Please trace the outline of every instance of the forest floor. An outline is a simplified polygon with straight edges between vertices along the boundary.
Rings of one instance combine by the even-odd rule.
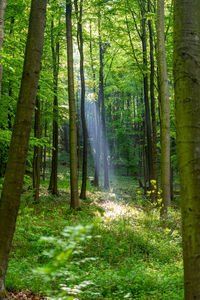
[[[147,199],[142,196],[142,191],[138,190],[136,182],[130,177],[119,177],[112,180],[112,188],[108,191],[99,191],[88,183],[89,189],[87,200],[81,202],[81,211],[74,211],[69,209],[69,177],[64,174],[59,177],[59,189],[60,193],[58,197],[50,195],[47,190],[47,183],[43,182],[41,186],[40,203],[36,205],[32,205],[32,196],[31,191],[23,194],[6,280],[6,285],[10,293],[10,299],[45,299],[40,296],[33,296],[40,294],[51,299],[179,299],[183,299],[183,271],[180,226],[180,211],[174,208],[170,209],[168,218],[161,220],[159,209],[154,208]]]

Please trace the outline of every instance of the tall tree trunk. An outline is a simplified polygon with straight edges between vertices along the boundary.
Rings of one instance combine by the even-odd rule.
[[[153,174],[152,176],[153,171],[152,146],[151,127],[150,110],[149,106],[148,85],[148,76],[147,72],[148,68],[147,59],[147,51],[146,30],[146,20],[145,15],[146,11],[145,8],[145,4],[146,0],[142,0],[142,11],[141,9],[142,16],[142,33],[141,38],[142,42],[143,58],[143,62],[144,68],[143,72],[144,92],[145,113],[146,130],[147,140],[147,146],[148,166],[148,176],[149,184],[151,179],[153,179]]]
[[[145,143],[146,137],[146,129],[145,122],[143,122],[143,138],[142,140],[143,144],[142,151],[143,167],[143,172],[144,184],[143,189],[144,187],[144,194],[146,194],[147,188],[147,172],[146,168],[147,170],[146,155],[146,146],[145,148],[146,142]]]
[[[80,204],[78,192],[78,181],[77,158],[77,147],[76,124],[76,116],[75,105],[74,82],[73,59],[73,53],[72,30],[72,20],[71,22],[72,5],[71,0],[66,0],[66,21],[67,43],[67,52],[68,74],[68,84],[69,106],[70,128],[70,172],[71,194],[71,202],[70,204],[71,208],[80,208]]]
[[[41,155],[41,146],[34,146],[33,168],[33,185],[34,197],[34,201],[35,203],[39,203],[39,196],[40,178],[40,173]],[[35,121],[34,128],[34,136],[38,139],[40,139],[41,135],[40,130],[40,100],[38,95],[36,98]]]
[[[161,126],[161,185],[163,206],[160,214],[166,214],[171,201],[170,196],[170,116],[169,99],[168,82],[167,71],[165,50],[164,29],[164,0],[158,0],[157,5],[157,40],[158,62],[159,76],[160,84],[159,82],[160,90],[160,102],[161,108],[160,106]]]
[[[69,145],[68,130],[68,124],[66,123],[63,127],[63,132],[64,144],[65,150],[68,154],[69,152]]]
[[[59,65],[59,41],[55,41],[57,42],[55,44],[54,31],[54,23],[52,19],[51,24],[51,48],[52,52],[53,68],[53,90],[54,94],[53,113],[53,142],[52,159],[51,173],[50,180],[49,189],[53,195],[57,195],[58,194],[57,181],[58,158],[58,85]]]
[[[199,81],[200,77],[200,1],[196,0],[188,1],[175,0],[174,5],[175,22],[174,23],[174,72],[175,94],[176,127],[177,135],[177,142],[178,164],[180,178],[181,190],[182,226],[183,234],[183,248],[184,270],[184,277],[185,299],[200,299],[200,214],[200,117],[200,85]]]
[[[103,70],[104,64],[103,66],[104,55],[105,49],[103,48],[101,35],[101,31],[100,16],[98,22],[99,38],[99,55],[100,61],[99,80],[99,99],[101,104],[101,108],[102,128],[102,144],[103,152],[104,172],[104,188],[107,189],[109,188],[108,167],[107,152],[106,133],[106,123],[105,116],[104,91],[104,81]]]
[[[94,104],[94,116],[95,136],[95,169],[94,180],[94,184],[97,188],[99,186],[100,166],[100,126],[99,117],[100,119],[99,112],[100,114],[99,107],[99,97],[97,100],[95,96],[96,94],[96,86],[95,81],[96,83],[96,77],[95,73],[93,57],[92,46],[92,31],[91,22],[90,24],[90,54],[91,66],[93,78],[93,84]]]
[[[42,173],[42,177],[44,181],[46,177],[46,158],[47,148],[45,144],[43,151],[43,162],[42,166],[43,168]],[[47,122],[45,119],[44,132],[44,137],[47,137]]]
[[[31,4],[31,8],[29,25],[29,29],[26,48],[24,66],[22,80],[15,119],[11,141],[8,160],[2,193],[0,203],[0,286],[0,300],[5,299],[5,293],[4,280],[8,264],[9,254],[15,229],[16,222],[20,201],[20,197],[22,190],[23,182],[29,139],[32,123],[32,118],[37,90],[39,77],[42,53],[44,32],[46,13],[46,0],[33,0]]]
[[[157,148],[156,129],[156,113],[155,104],[154,85],[155,70],[154,63],[154,45],[153,36],[152,23],[150,19],[148,21],[149,33],[150,53],[150,65],[151,69],[150,78],[150,89],[151,105],[151,109],[152,129],[152,179],[156,181],[156,185],[157,187],[158,179],[158,175],[157,156]],[[151,2],[152,1],[148,0],[148,11],[151,12]]]
[[[75,97],[76,111],[76,118],[77,122],[76,120],[77,128],[77,161],[78,177],[79,177],[80,164],[81,156],[81,128],[80,117],[79,100],[79,88],[78,90]]]
[[[83,0],[80,0],[80,9],[78,12],[78,1],[74,0],[77,19],[77,27],[78,33],[77,35],[78,45],[80,56],[80,68],[81,88],[81,116],[83,135],[83,151],[82,172],[82,184],[81,189],[80,198],[85,199],[86,199],[86,194],[87,174],[87,153],[88,151],[87,146],[87,142],[88,138],[86,121],[85,112],[85,86],[84,65],[84,60],[83,43],[82,22],[82,18]]]
[[[141,28],[140,30],[138,26],[134,15],[135,14],[131,7],[129,5],[127,0],[127,2],[129,11],[131,12],[137,33],[142,42],[143,62],[143,67],[141,67],[136,56],[129,26],[128,21],[126,16],[126,24],[133,55],[140,71],[142,71],[143,79],[144,100],[145,108],[145,121],[146,125],[147,145],[147,162],[148,170],[147,175],[149,183],[150,186],[150,182],[153,178],[153,167],[152,146],[151,121],[149,103],[149,97],[148,92],[149,94],[148,81],[148,71],[147,50],[146,25],[146,0],[142,0],[140,1],[139,1],[141,12],[142,19],[141,22]]]
[[[0,0],[0,50],[1,52],[3,47],[4,33],[4,18],[6,6],[6,2],[8,1],[4,0]],[[3,66],[1,62],[0,67],[0,99],[1,97],[2,82],[3,70]],[[2,58],[0,54],[0,59]]]

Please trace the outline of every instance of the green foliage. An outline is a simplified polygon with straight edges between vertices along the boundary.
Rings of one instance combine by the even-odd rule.
[[[86,264],[89,265],[91,261],[95,261],[95,258],[82,257],[84,252],[85,248],[83,244],[89,239],[93,238],[90,234],[92,226],[84,226],[78,225],[74,227],[65,227],[60,237],[46,237],[40,238],[44,243],[51,246],[50,250],[46,250],[43,254],[49,258],[50,258],[49,264],[43,267],[38,269],[36,272],[42,275],[42,277],[45,281],[50,283],[50,290],[45,292],[50,295],[50,299],[72,299],[77,296],[80,297],[84,294],[84,296],[93,297],[99,295],[95,293],[90,292],[90,286],[94,286],[94,283],[86,280],[82,281],[80,274],[80,269],[84,267]]]
[[[8,130],[0,130],[0,177],[2,177],[4,175],[7,161],[8,157],[8,152],[11,135],[11,132]]]
[[[118,177],[113,184],[113,190],[107,193],[98,192],[93,189],[89,193],[87,201],[82,201],[82,211],[74,211],[69,209],[69,194],[63,191],[59,197],[48,196],[47,192],[43,190],[40,198],[41,204],[27,207],[27,203],[23,194],[20,212],[17,223],[17,227],[6,280],[7,289],[18,290],[31,290],[36,293],[41,292],[45,295],[51,295],[51,299],[66,299],[71,295],[72,299],[170,299],[183,299],[183,273],[180,228],[180,212],[171,208],[168,218],[160,221],[159,210],[155,209],[147,209],[147,205],[143,206],[139,201],[143,195],[138,195],[136,200],[132,195],[136,192],[136,183],[131,181],[129,177]],[[39,269],[41,273],[31,271],[33,269]],[[89,224],[94,224],[92,228]]]

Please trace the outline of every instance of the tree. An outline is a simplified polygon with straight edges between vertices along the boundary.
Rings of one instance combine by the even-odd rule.
[[[107,148],[106,129],[105,108],[105,103],[104,84],[104,72],[103,74],[104,68],[104,56],[106,49],[107,45],[102,43],[101,28],[101,19],[99,14],[98,20],[98,24],[99,42],[99,62],[100,66],[99,71],[99,102],[101,106],[101,110],[102,128],[102,143],[103,153],[104,173],[104,188],[107,189],[109,188],[108,165],[107,152]]]
[[[164,0],[158,0],[157,5],[157,44],[158,58],[159,80],[160,107],[160,116],[161,122],[160,127],[161,133],[161,185],[163,206],[162,209],[161,214],[167,213],[167,209],[170,204],[171,200],[170,185],[170,119],[169,98],[168,81],[166,60],[165,49],[164,24]]]
[[[74,86],[74,82],[73,59],[73,52],[72,29],[72,20],[71,22],[72,5],[71,0],[66,0],[66,22],[67,44],[67,53],[68,75],[68,84],[69,106],[69,113],[70,121],[69,119],[70,127],[70,172],[71,194],[71,201],[70,206],[73,208],[79,208],[80,206],[79,198],[78,193],[78,181],[77,158],[77,153],[76,118],[75,101]]]
[[[146,15],[145,17],[146,9],[146,0],[142,0],[141,3],[141,7],[142,23],[141,28],[142,26],[142,32],[141,36],[143,55],[143,64],[144,68],[143,72],[144,92],[145,115],[146,134],[147,136],[147,145],[148,171],[148,175],[149,183],[151,179],[154,179],[152,174],[153,170],[152,148],[151,122],[150,115],[149,101],[148,90],[149,90],[148,85],[148,75],[147,71],[148,67],[147,54],[147,47],[146,26]]]
[[[184,276],[185,299],[200,299],[200,261],[199,257],[200,249],[200,192],[200,134],[199,119],[200,109],[200,86],[199,82],[200,74],[200,2],[196,0],[190,1],[186,1],[176,0],[174,4],[174,72],[175,94],[176,127],[177,135],[177,142],[178,164],[180,178],[181,190],[182,225],[183,233],[183,244]]]
[[[86,121],[85,110],[85,86],[84,65],[83,37],[82,22],[83,1],[84,0],[80,0],[80,7],[78,10],[78,1],[74,0],[76,14],[77,20],[77,39],[78,47],[80,55],[80,68],[81,88],[81,117],[83,133],[83,151],[82,172],[82,184],[81,189],[80,198],[85,199],[86,199],[86,193],[87,173],[87,142],[88,138]]]
[[[0,299],[5,299],[5,293],[4,280],[8,264],[9,254],[15,229],[16,222],[20,201],[20,197],[22,190],[24,173],[25,169],[29,138],[32,124],[32,117],[34,108],[40,71],[43,43],[45,23],[46,13],[46,0],[34,0],[31,4],[31,9],[28,34],[22,79],[16,114],[15,119],[9,153],[8,162],[6,170],[2,194],[0,202],[0,273]]]
[[[156,164],[155,157],[155,144],[154,147],[154,158],[152,151],[152,137],[151,120],[149,102],[149,96],[148,73],[148,63],[147,44],[146,21],[146,0],[141,0],[143,1],[139,1],[139,5],[141,12],[141,28],[138,26],[135,15],[135,11],[130,6],[129,2],[127,1],[128,10],[130,11],[135,27],[137,33],[141,41],[142,45],[142,66],[140,65],[133,43],[130,31],[129,24],[128,20],[126,15],[126,24],[133,55],[138,67],[142,73],[143,79],[143,92],[144,96],[145,116],[144,130],[145,130],[147,141],[147,150],[146,154],[147,158],[147,176],[149,183],[152,179],[156,180],[155,175]],[[153,43],[152,38],[152,34],[151,37],[150,43],[151,51],[150,55],[151,63],[151,82],[150,80],[151,88],[151,101],[153,96],[152,91],[152,81],[153,75],[152,44]],[[144,185],[146,186],[146,181]],[[151,23],[150,28],[151,30]]]
[[[57,36],[55,42],[54,29],[55,29],[54,25],[54,21],[52,18],[51,25],[51,49],[52,53],[53,75],[53,91],[54,95],[53,110],[53,141],[52,160],[51,173],[49,186],[49,190],[50,190],[52,194],[57,195],[58,193],[57,183],[58,155],[58,102],[58,86],[59,64],[59,50],[60,46],[59,41]]]
[[[157,156],[157,141],[156,118],[155,99],[154,87],[155,83],[154,81],[155,73],[154,53],[154,43],[153,28],[151,19],[149,19],[148,22],[149,31],[150,61],[150,66],[151,70],[150,77],[150,90],[151,104],[151,108],[152,128],[152,179],[156,181],[156,187],[158,184],[158,175]],[[151,2],[152,1],[148,0],[148,12],[151,13]]]
[[[95,140],[94,144],[95,144],[94,148],[95,152],[94,157],[95,170],[94,177],[94,186],[98,187],[99,185],[100,157],[100,135],[99,108],[99,99],[100,98],[96,99],[96,75],[94,67],[93,49],[92,44],[92,29],[91,20],[90,22],[90,61],[92,76],[92,89],[94,97],[94,129],[95,127],[94,134],[94,140]]]
[[[34,146],[33,165],[33,183],[34,201],[35,203],[39,203],[39,196],[40,178],[40,174],[41,156],[41,146],[39,145],[35,145],[37,146]],[[35,120],[34,125],[34,137],[38,139],[42,138],[41,137],[40,122],[40,100],[38,94],[36,97]]]

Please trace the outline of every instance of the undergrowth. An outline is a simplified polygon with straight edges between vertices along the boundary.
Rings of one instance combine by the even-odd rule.
[[[73,211],[69,209],[69,192],[64,189],[65,177],[59,179],[60,193],[59,197],[50,196],[46,191],[45,181],[42,185],[40,204],[36,205],[31,204],[31,196],[23,195],[6,279],[7,290],[30,290],[37,294],[41,292],[44,296],[51,295],[52,299],[68,299],[69,294],[74,299],[183,299],[183,272],[180,229],[180,214],[178,210],[170,209],[168,218],[160,221],[159,210],[145,205],[145,199],[136,197],[136,188],[134,184],[125,189],[125,179],[119,184],[120,180],[113,182],[113,190],[108,192],[98,191],[91,187],[87,200],[81,203],[82,211]],[[68,232],[67,236],[62,232]]]

